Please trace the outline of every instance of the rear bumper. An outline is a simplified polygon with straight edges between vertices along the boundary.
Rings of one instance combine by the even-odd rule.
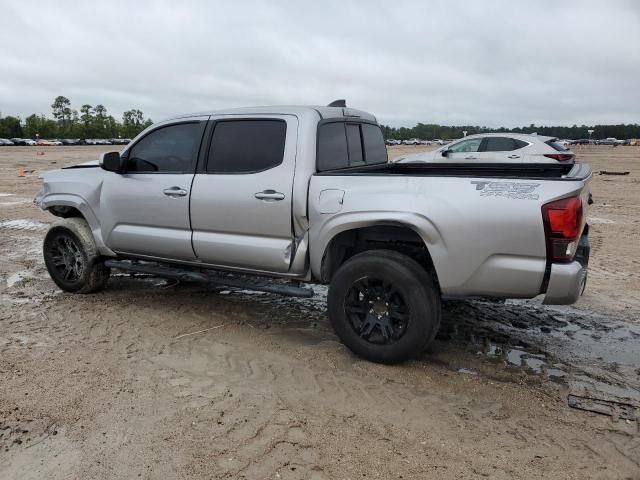
[[[588,237],[588,227],[586,227],[583,235],[581,238],[577,253],[574,261],[567,264],[552,264],[551,267],[546,293],[543,303],[550,305],[567,305],[575,303],[582,294],[586,285],[590,252],[590,247]]]
[[[583,266],[580,262],[576,261],[566,264],[554,264],[552,265],[546,294],[543,303],[549,305],[567,305],[575,303],[581,295],[585,287],[587,276],[587,268]]]

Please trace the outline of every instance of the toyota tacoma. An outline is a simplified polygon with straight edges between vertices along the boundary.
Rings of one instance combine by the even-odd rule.
[[[587,164],[389,163],[382,131],[374,116],[337,101],[326,107],[295,106],[246,108],[179,116],[150,126],[120,152],[103,153],[100,160],[47,172],[35,203],[61,219],[50,227],[43,244],[44,260],[52,279],[64,292],[91,293],[105,288],[112,268],[181,279],[203,281],[298,296],[313,294],[307,284],[328,284],[328,318],[341,341],[358,355],[375,362],[395,363],[417,356],[433,339],[440,325],[442,298],[531,298],[541,295],[545,304],[572,304],[582,294],[586,278],[589,251],[586,220],[591,170]]]

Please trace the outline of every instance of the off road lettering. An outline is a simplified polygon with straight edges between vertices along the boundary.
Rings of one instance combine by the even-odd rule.
[[[471,181],[471,184],[475,185],[476,191],[480,191],[480,196],[492,196],[519,199],[535,200],[539,199],[539,195],[534,191],[541,184],[533,183],[499,182],[487,181]]]

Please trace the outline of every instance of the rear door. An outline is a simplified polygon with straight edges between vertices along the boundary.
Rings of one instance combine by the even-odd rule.
[[[116,252],[178,260],[194,260],[195,256],[191,243],[191,231],[189,219],[189,197],[197,159],[208,116],[195,119],[163,124],[150,131],[124,152],[125,172],[121,174],[106,172],[100,195],[100,213],[102,233],[107,246]]]
[[[220,266],[280,273],[289,271],[293,251],[292,214],[292,195],[295,166],[298,119],[291,115],[257,115],[253,116],[224,116],[212,118],[206,160],[198,169],[193,184],[191,202],[191,218],[193,233],[193,247],[199,261]]]
[[[477,162],[482,163],[519,163],[524,162],[525,156],[522,149],[530,144],[520,140],[509,137],[493,136],[486,136],[477,155]]]

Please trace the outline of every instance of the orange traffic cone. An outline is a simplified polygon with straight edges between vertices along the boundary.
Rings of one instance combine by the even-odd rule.
[[[25,177],[25,171],[23,166],[20,166],[19,169],[18,173],[18,177]]]

